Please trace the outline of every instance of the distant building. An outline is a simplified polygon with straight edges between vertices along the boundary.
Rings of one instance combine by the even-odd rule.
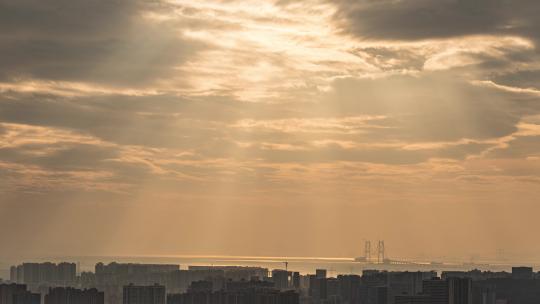
[[[257,267],[235,266],[189,266],[188,271],[221,271],[226,279],[230,279],[236,281],[244,280],[248,281],[254,278],[258,278],[260,280],[265,280],[268,276],[268,269],[266,268]]]
[[[123,287],[123,304],[166,304],[166,299],[165,286],[160,285],[156,284],[151,286],[138,286],[131,284]]]
[[[77,267],[75,263],[69,263],[63,262],[56,265],[56,269],[53,269],[53,277],[56,282],[61,284],[68,285],[76,281],[77,269]]]
[[[10,281],[22,284],[26,284],[30,290],[35,290],[39,285],[52,286],[74,286],[76,282],[76,264],[63,262],[58,264],[47,262],[43,263],[24,263],[10,268]]]
[[[10,269],[10,281],[14,283],[22,283],[18,281],[17,268],[17,266],[11,266]]]
[[[95,275],[105,275],[109,274],[116,275],[124,275],[126,276],[142,274],[143,275],[153,273],[167,273],[181,269],[179,265],[171,264],[149,264],[127,263],[118,263],[114,262],[106,265],[102,263],[97,263],[95,266]]]

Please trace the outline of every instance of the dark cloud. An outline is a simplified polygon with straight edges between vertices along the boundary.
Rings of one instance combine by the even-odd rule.
[[[81,143],[71,142],[73,143],[45,144],[37,144],[37,143],[22,145],[15,148],[6,148],[0,149],[0,158],[6,161],[29,165],[35,165],[52,170],[68,171],[69,170],[94,170],[103,166],[99,164],[104,160],[115,158],[119,156],[117,149],[110,147]]]
[[[298,163],[303,164],[315,163],[338,162],[344,161],[394,165],[408,165],[421,163],[433,158],[443,158],[461,160],[468,156],[476,154],[492,146],[488,144],[478,144],[473,143],[460,145],[417,150],[408,150],[397,147],[382,147],[344,148],[337,144],[332,144],[322,147],[313,148],[304,150],[281,150],[265,149],[261,144],[237,154],[248,158],[261,159],[270,163]]]
[[[540,136],[520,136],[513,140],[508,143],[508,146],[499,149],[495,149],[489,153],[488,157],[493,158],[506,158],[521,159],[529,157],[540,157]]]
[[[445,144],[466,139],[480,140],[497,138],[511,134],[517,130],[516,126],[524,116],[540,112],[537,98],[528,98],[487,87],[474,85],[456,77],[450,73],[437,73],[420,77],[401,76],[379,79],[343,79],[335,81],[332,91],[318,100],[308,104],[274,104],[241,102],[229,97],[181,97],[169,95],[145,96],[118,96],[64,97],[48,95],[9,93],[0,102],[0,120],[5,122],[58,128],[95,137],[119,145],[134,145],[149,148],[171,148],[191,151],[189,158],[195,160],[229,158],[241,161],[263,160],[270,162],[303,162],[350,161],[399,164],[419,163],[433,157],[459,159],[486,150],[489,145],[475,143]],[[51,167],[65,159],[64,167],[75,166],[78,160],[86,167],[103,165],[103,161],[114,158],[115,148],[88,149],[89,156],[84,153],[85,146],[62,149],[45,156],[32,156],[31,146],[25,146],[21,153],[6,150],[13,161],[22,161]],[[398,147],[383,148],[369,145],[383,142],[421,143],[425,142],[442,143],[438,147],[403,150]],[[344,148],[338,145],[312,146],[312,142],[321,140],[366,143],[366,148]],[[365,117],[376,116],[380,118],[362,123],[345,121],[349,117]],[[240,127],[237,122],[248,119],[256,123],[251,127]],[[247,148],[238,143],[248,143]]]
[[[168,95],[144,96],[128,96],[114,95],[83,97],[65,97],[50,95],[11,93],[0,97],[0,121],[14,123],[69,129],[115,143],[131,145],[140,145],[154,147],[193,148],[226,136],[225,126],[243,118],[256,118],[269,119],[294,115],[294,111],[285,107],[270,104],[242,102],[226,96],[200,97],[191,98]]]
[[[522,88],[531,88],[535,89],[540,90],[540,70],[522,70],[520,71],[516,71],[496,76],[493,80],[497,83],[503,85]]]
[[[43,36],[53,38],[58,36],[72,38],[78,35],[103,36],[114,36],[123,32],[125,27],[129,25],[131,20],[140,8],[144,5],[146,1],[132,0],[117,0],[105,1],[97,0],[81,1],[55,0],[46,2],[35,0],[5,0],[0,3],[0,25],[2,29],[2,36],[8,36],[17,37],[22,35],[28,37]]]
[[[80,81],[119,86],[147,85],[178,73],[174,68],[205,47],[202,43],[182,38],[179,29],[171,24],[153,22],[144,18],[143,14],[150,11],[162,9],[156,1],[130,1],[124,0],[102,1],[71,1],[57,0],[49,2],[30,0],[3,1],[0,6],[0,79],[35,78],[51,80]]]
[[[533,0],[520,0],[516,1],[496,0],[443,0],[439,1],[423,0],[396,1],[390,0],[339,0],[338,4],[339,8],[335,18],[342,26],[344,31],[363,38],[402,40],[412,40],[432,38],[443,38],[467,35],[504,33],[522,35],[535,39],[539,38],[538,33],[539,24],[537,16],[540,10],[540,2]]]
[[[464,138],[479,139],[495,138],[511,134],[516,130],[516,125],[523,116],[539,112],[540,110],[536,97],[524,98],[495,89],[474,85],[449,73],[435,73],[419,77],[407,76],[398,76],[382,79],[344,79],[336,81],[334,90],[321,105],[327,113],[335,113],[335,115],[385,115],[389,118],[378,123],[382,128],[373,129],[373,138],[396,139],[412,141],[450,141]]]
[[[377,46],[375,47],[372,46],[368,47],[360,47],[350,51],[354,54],[366,59],[367,62],[384,70],[406,69],[413,70],[421,70],[427,58],[426,56],[413,51],[401,48],[400,49],[384,46]]]

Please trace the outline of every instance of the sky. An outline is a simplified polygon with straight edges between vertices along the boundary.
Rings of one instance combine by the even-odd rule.
[[[5,0],[0,2],[0,222],[1,256],[86,255],[216,255],[350,257],[362,255],[364,240],[385,240],[387,256],[422,259],[504,259],[540,261],[540,245],[537,241],[540,188],[540,6],[539,0],[112,0]]]

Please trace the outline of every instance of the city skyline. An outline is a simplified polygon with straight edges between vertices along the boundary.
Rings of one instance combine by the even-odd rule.
[[[462,260],[498,260],[540,262],[540,245],[535,238],[540,203],[540,3],[536,0],[377,0],[84,0],[1,0],[0,4],[0,260],[19,257],[112,256],[185,256],[320,257],[353,258],[364,255],[364,241],[385,240],[388,257],[427,261]]]
[[[114,261],[109,263],[97,262],[92,269],[82,270],[75,263],[27,262],[11,266],[8,280],[0,280],[0,304],[7,304],[139,304],[355,304],[505,304],[509,303],[534,304],[540,300],[540,273],[530,266],[513,266],[505,271],[490,269],[434,269],[429,266],[440,267],[442,265],[429,265],[425,268],[404,270],[390,269],[391,265],[386,263],[386,269],[375,269],[365,263],[360,273],[343,273],[318,267],[302,273],[290,268],[269,268],[258,266],[190,265],[186,268],[177,264],[143,263],[139,261],[126,263]]]

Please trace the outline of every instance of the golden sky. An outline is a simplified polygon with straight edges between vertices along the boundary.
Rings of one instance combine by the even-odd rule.
[[[33,255],[206,254],[281,256],[356,256],[362,253],[363,240],[385,239],[389,256],[440,259],[494,258],[503,249],[507,258],[540,261],[540,245],[535,239],[540,192],[540,5],[537,0],[258,0],[52,0],[9,0],[0,2],[0,235],[4,256]]]

